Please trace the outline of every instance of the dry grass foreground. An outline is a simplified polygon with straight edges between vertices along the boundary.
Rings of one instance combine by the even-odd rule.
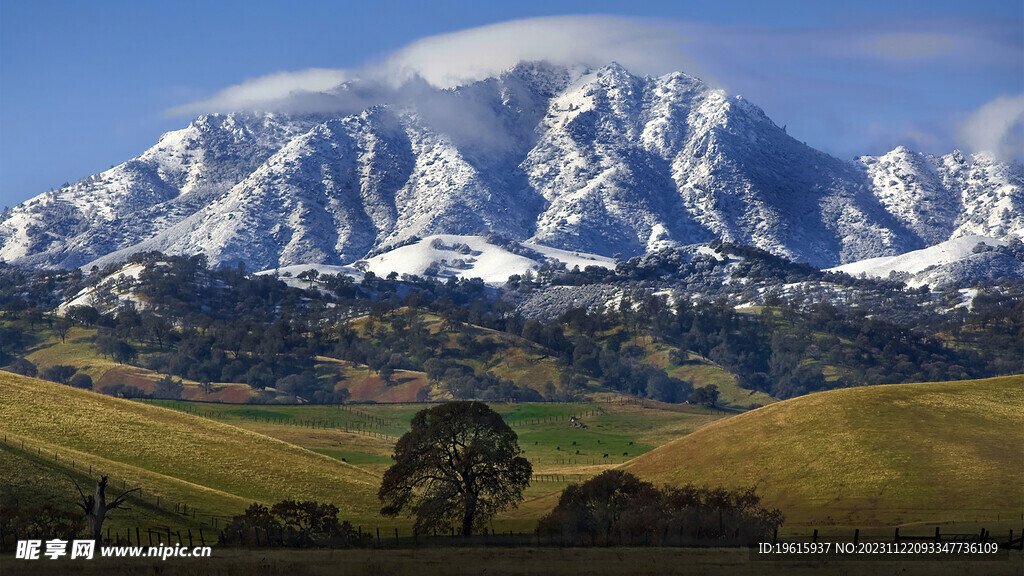
[[[879,386],[836,390],[795,398],[714,423],[625,464],[622,468],[656,484],[684,484],[740,486],[755,484],[766,502],[786,512],[788,525],[891,526],[924,522],[1022,520],[1024,509],[1024,375],[969,381]]]
[[[240,501],[273,503],[285,498],[312,499],[334,503],[340,508],[340,518],[358,521],[378,519],[375,494],[380,478],[360,468],[261,434],[176,411],[111,397],[0,371],[0,431],[47,450],[58,450],[81,463],[95,461],[96,465],[144,486],[147,491],[158,491],[162,476],[174,484],[186,483],[196,488],[193,505],[201,508],[204,490],[237,497]]]

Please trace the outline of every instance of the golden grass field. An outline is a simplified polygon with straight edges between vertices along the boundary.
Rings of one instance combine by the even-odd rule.
[[[892,527],[931,527],[940,523],[973,533],[979,525],[997,531],[1022,528],[1024,502],[1024,375],[973,381],[867,387],[824,392],[774,404],[740,415],[656,403],[494,404],[514,429],[537,476],[520,507],[494,519],[495,529],[531,532],[537,520],[555,506],[560,491],[568,484],[617,466],[658,484],[755,485],[767,504],[781,508],[787,518],[784,534],[795,539],[809,537],[811,527],[820,529],[823,537],[848,537],[854,526],[878,538],[890,536]],[[409,518],[380,518],[376,496],[380,476],[389,465],[392,444],[421,405],[297,406],[221,405],[163,402],[177,410],[104,396],[0,371],[0,429],[12,446],[24,442],[27,450],[1,452],[0,479],[22,492],[51,481],[45,494],[65,493],[74,498],[73,486],[63,479],[69,460],[88,465],[173,502],[184,502],[222,520],[241,512],[251,502],[273,503],[284,498],[311,499],[337,504],[341,518],[369,527],[409,527]],[[375,434],[346,432],[338,426],[302,426],[303,420],[380,422]],[[567,415],[586,413],[587,429],[570,428]]]
[[[270,437],[222,423],[150,405],[105,396],[0,371],[0,430],[12,440],[23,440],[28,445],[72,458],[154,490],[186,485],[194,487],[193,495],[214,494],[216,499],[230,499],[241,504],[254,501],[275,502],[286,497],[324,501],[336,504],[346,519],[378,519],[375,494],[380,480],[376,475],[336,459]],[[192,504],[201,508],[209,504],[200,499]]]
[[[888,526],[951,521],[1022,524],[1024,515],[1024,375],[970,381],[878,386],[828,391],[781,402],[714,423],[648,453],[624,465],[623,469],[657,484],[755,486],[768,504],[781,508],[789,525]]]

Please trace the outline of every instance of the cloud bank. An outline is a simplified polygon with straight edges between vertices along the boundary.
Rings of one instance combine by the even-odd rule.
[[[1016,96],[998,98],[982,106],[959,125],[958,135],[964,146],[973,152],[985,151],[995,154],[998,158],[1005,161],[1013,160],[1024,161],[1024,93]]]
[[[244,110],[292,112],[356,113],[374,104],[416,104],[421,111],[429,100],[440,118],[460,114],[441,92],[448,88],[495,75],[523,61],[544,61],[573,68],[597,68],[616,61],[635,74],[655,76],[679,70],[755,102],[795,137],[840,157],[883,153],[902,143],[925,152],[946,153],[959,143],[973,150],[992,149],[1002,156],[1020,156],[1019,98],[992,100],[994,95],[1024,91],[1024,27],[1020,21],[923,20],[854,23],[814,29],[783,29],[718,25],[677,20],[634,19],[608,16],[559,16],[511,21],[425,38],[355,70],[314,69],[272,74],[221,90],[208,98],[172,108],[165,115],[177,117]],[[959,124],[966,114],[984,102],[990,102]]]
[[[602,16],[562,16],[511,21],[423,39],[401,49],[382,64],[389,77],[396,78],[418,75],[436,87],[450,87],[492,76],[522,61],[545,61],[559,65],[597,68],[615,61],[634,73],[648,75],[660,75],[675,71],[683,71],[713,81],[682,49],[686,40],[675,25],[649,20],[635,20]]]
[[[193,116],[204,113],[249,110],[301,112],[346,111],[366,104],[390,102],[398,89],[419,78],[436,89],[449,88],[496,75],[522,61],[542,61],[569,67],[597,68],[616,61],[634,73],[655,75],[682,70],[713,84],[715,80],[683,52],[682,45],[686,40],[677,28],[656,22],[604,16],[563,16],[510,21],[422,39],[399,50],[383,60],[360,69],[341,70],[313,69],[296,72],[283,72],[249,80],[221,91],[208,98],[166,110],[166,116]],[[349,84],[339,91],[341,83]]]
[[[164,115],[173,117],[190,116],[207,113],[269,108],[283,104],[291,98],[300,98],[304,94],[313,94],[326,91],[350,79],[351,74],[344,70],[322,69],[308,69],[296,72],[281,72],[245,81],[241,84],[224,89],[209,98],[175,107],[166,111]]]

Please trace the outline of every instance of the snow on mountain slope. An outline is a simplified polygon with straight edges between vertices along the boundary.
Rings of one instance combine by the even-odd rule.
[[[395,98],[353,113],[311,116],[242,113],[202,116],[185,129],[164,135],[156,146],[122,165],[20,204],[0,219],[0,260],[27,265],[56,266],[103,265],[142,250],[206,254],[213,265],[244,263],[251,269],[270,269],[310,262],[339,266],[384,253],[416,236],[493,234],[563,250],[624,257],[721,238],[821,266],[899,254],[967,234],[1001,237],[1024,226],[1024,169],[1018,164],[1001,164],[984,155],[925,157],[902,148],[880,157],[844,163],[792,139],[757,107],[680,72],[656,78],[636,76],[615,63],[595,71],[572,70],[540,63],[523,63],[493,78],[441,91],[412,80]],[[358,86],[340,85],[335,91],[358,90]]]
[[[442,278],[452,276],[463,278],[479,278],[490,284],[502,284],[513,274],[521,275],[536,270],[547,261],[552,264],[563,263],[569,268],[583,264],[581,269],[588,265],[614,268],[614,260],[596,255],[565,251],[530,243],[523,245],[538,253],[539,258],[514,253],[502,247],[489,243],[484,237],[457,235],[432,235],[408,245],[402,246],[356,264],[359,268],[373,272],[379,276],[385,276],[392,272]]]
[[[921,244],[919,239],[908,237],[901,225],[869,198],[859,175],[847,164],[798,143],[770,121],[761,110],[747,102],[712,89],[697,79],[677,72],[657,79],[635,77],[615,64],[582,77],[552,102],[551,110],[541,126],[543,135],[523,164],[532,184],[549,203],[539,219],[534,239],[545,244],[577,248],[603,254],[618,252],[630,255],[719,238],[758,246],[780,254],[817,263],[838,262],[867,254],[896,253]]]
[[[958,151],[942,156],[927,156],[900,147],[880,157],[865,156],[858,159],[867,172],[876,195],[887,210],[929,244],[966,235],[1002,237],[1024,226],[1024,167],[1018,164],[999,163],[987,154],[976,154],[968,158]]]
[[[131,284],[138,279],[144,268],[143,264],[129,263],[105,277],[102,281],[84,288],[76,295],[58,306],[56,313],[62,316],[73,306],[93,306],[105,311],[113,310],[124,304],[130,304],[140,309],[145,308],[147,304],[132,291]]]
[[[933,244],[951,238],[960,210],[960,195],[945,187],[935,167],[928,158],[900,146],[889,153],[879,157],[864,156],[859,159],[866,169],[876,196],[885,208],[910,229],[928,243]]]
[[[567,269],[572,269],[578,267],[583,270],[590,266],[595,266],[608,269],[614,269],[617,261],[613,258],[582,252],[574,252],[550,247],[531,242],[523,242],[522,246],[539,253],[551,260],[557,262],[564,263]]]
[[[308,287],[308,282],[296,279],[299,273],[313,269],[322,274],[345,274],[360,282],[367,271],[384,278],[392,273],[442,279],[452,276],[463,278],[480,278],[489,284],[504,284],[511,275],[535,271],[545,264],[557,266],[563,263],[569,270],[578,265],[581,269],[591,266],[614,268],[616,263],[613,259],[591,254],[561,250],[533,243],[524,243],[520,245],[526,255],[514,253],[507,248],[493,244],[483,237],[468,235],[431,235],[357,262],[352,266],[337,266],[318,263],[300,264],[262,271],[257,274],[278,274],[290,285],[297,287]]]
[[[184,129],[163,135],[156,145],[136,158],[98,174],[40,195],[14,208],[10,218],[0,222],[0,259],[30,265],[79,266],[118,249],[133,246],[180,221],[208,204],[252,172],[274,152],[315,122],[311,119],[288,119],[271,114],[239,114],[202,116]]]
[[[956,222],[957,227],[953,233],[953,237],[972,234],[1002,237],[1024,227],[1024,166],[1017,163],[1001,163],[987,153],[974,154],[969,158],[958,152],[933,159],[940,176],[947,187],[959,194],[963,208]]]
[[[1021,276],[1024,272],[1024,263],[1010,255],[993,249],[1008,245],[1006,241],[992,237],[971,235],[962,236],[922,249],[895,256],[874,258],[835,267],[829,271],[844,272],[853,276],[864,274],[871,277],[903,279],[911,288],[926,285],[934,287],[953,283],[959,280],[972,280],[985,277],[995,279],[1001,276]]]

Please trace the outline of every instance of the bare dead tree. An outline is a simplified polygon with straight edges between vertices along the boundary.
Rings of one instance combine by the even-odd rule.
[[[79,505],[84,511],[90,536],[93,540],[102,541],[102,527],[106,514],[115,509],[124,508],[125,498],[131,493],[141,489],[135,488],[123,492],[108,504],[105,492],[108,476],[101,476],[96,488],[95,495],[86,496],[77,482],[71,478],[83,501]]]

